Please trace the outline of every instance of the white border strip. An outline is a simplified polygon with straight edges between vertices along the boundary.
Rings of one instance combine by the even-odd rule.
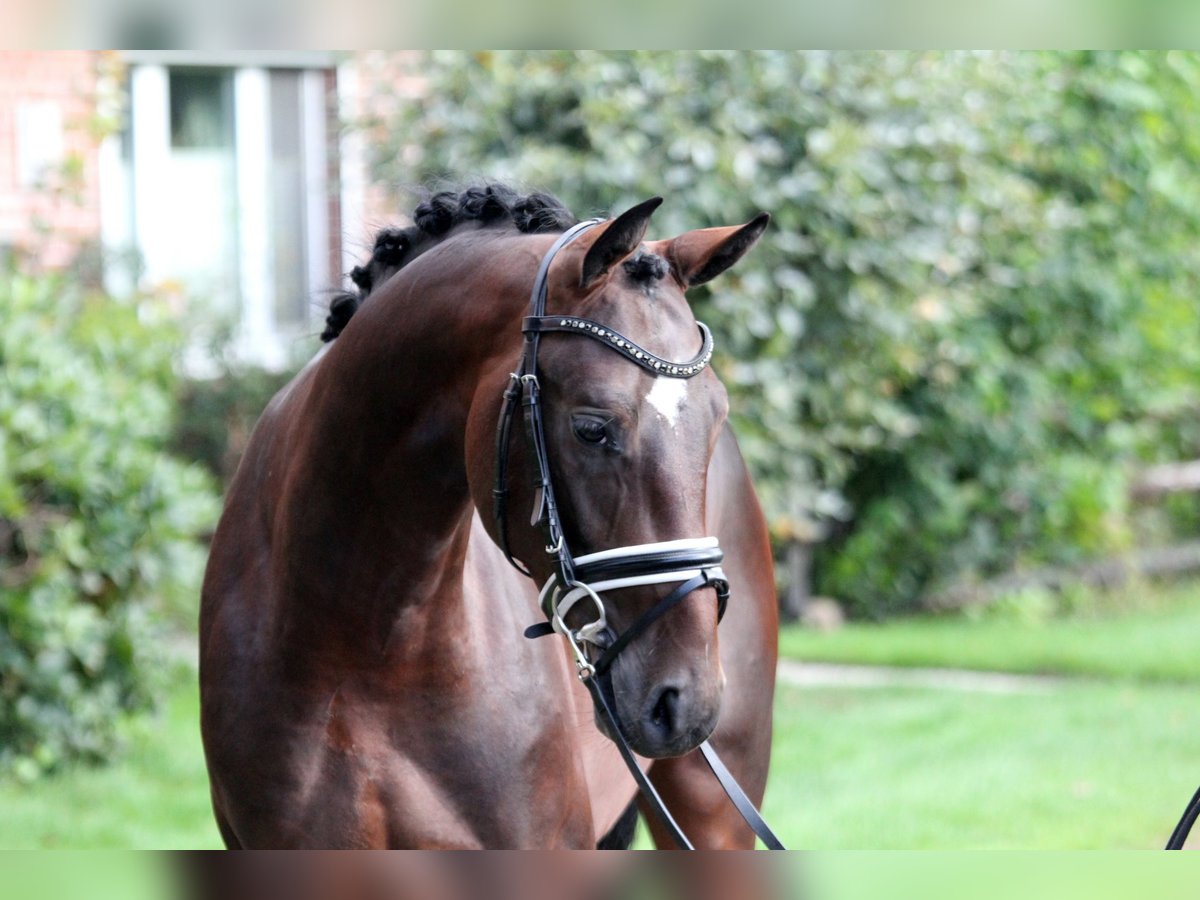
[[[700,538],[691,538],[623,547],[601,551],[575,558],[575,564],[580,565],[617,557],[633,557],[674,550],[691,550],[710,549],[719,546],[718,538],[714,536]]]

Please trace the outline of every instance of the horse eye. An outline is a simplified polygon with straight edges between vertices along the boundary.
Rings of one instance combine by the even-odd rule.
[[[592,417],[576,417],[573,422],[574,431],[579,440],[587,444],[595,446],[601,446],[609,443],[609,436],[606,421]]]

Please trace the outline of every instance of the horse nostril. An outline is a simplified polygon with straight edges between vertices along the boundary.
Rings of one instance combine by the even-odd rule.
[[[651,723],[664,738],[669,739],[675,735],[679,724],[680,702],[681,698],[680,691],[673,687],[663,689],[652,709],[650,717]]]
[[[719,710],[719,702],[708,702],[688,680],[682,679],[669,686],[660,685],[647,693],[641,716],[634,720],[637,724],[633,731],[637,738],[636,743],[630,734],[630,742],[634,750],[644,756],[659,758],[688,752],[706,738],[714,728]]]

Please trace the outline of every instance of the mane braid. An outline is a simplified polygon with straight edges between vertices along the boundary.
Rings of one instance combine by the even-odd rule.
[[[349,276],[358,291],[341,291],[332,298],[321,339],[326,342],[334,340],[373,291],[419,255],[450,235],[460,224],[475,223],[485,227],[507,223],[523,234],[561,233],[579,221],[562,202],[548,193],[538,192],[523,195],[500,182],[469,187],[460,191],[440,191],[418,204],[412,215],[413,225],[407,228],[387,227],[376,233],[371,258],[350,271]]]

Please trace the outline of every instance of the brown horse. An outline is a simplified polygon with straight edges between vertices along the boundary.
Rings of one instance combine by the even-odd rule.
[[[591,847],[627,843],[634,788],[614,746],[595,726],[592,704],[561,641],[524,639],[523,628],[542,619],[537,587],[553,573],[541,532],[529,523],[534,465],[522,439],[511,441],[507,544],[537,583],[507,565],[492,512],[497,417],[522,345],[522,323],[538,264],[569,217],[544,194],[522,199],[501,188],[464,192],[436,222],[420,208],[402,260],[377,269],[341,334],[268,405],[230,488],[205,577],[200,620],[202,729],[217,823],[229,847]],[[698,588],[628,647],[612,670],[613,699],[626,737],[679,822],[699,847],[752,847],[753,837],[693,748],[709,735],[755,803],[761,803],[769,762],[777,625],[772,566],[763,516],[726,417],[726,392],[710,368],[686,380],[661,378],[578,335],[543,335],[539,360],[546,443],[567,540],[576,553],[710,535],[719,538],[732,597],[720,626],[712,587]],[[642,242],[654,202],[588,230],[558,254],[548,272],[549,313],[601,320],[662,358],[690,359],[700,340],[684,291],[725,271],[755,242],[766,223],[692,231],[669,240]],[[657,603],[669,586],[645,585],[611,592],[609,624],[624,628]]]

